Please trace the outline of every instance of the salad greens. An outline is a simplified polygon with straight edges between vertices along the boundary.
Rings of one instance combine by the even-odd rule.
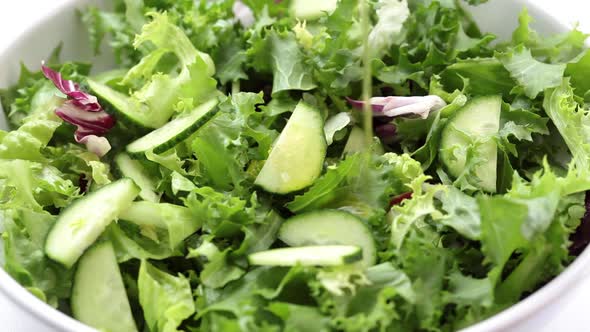
[[[92,74],[88,63],[59,61],[59,47],[38,72],[22,67],[17,85],[0,91],[0,100],[11,128],[0,132],[0,264],[16,280],[43,301],[99,329],[119,331],[454,331],[481,321],[520,301],[561,272],[590,241],[587,192],[590,188],[590,79],[590,54],[585,47],[587,35],[577,29],[550,37],[540,36],[530,25],[533,19],[524,9],[511,39],[499,41],[491,34],[481,32],[464,7],[487,1],[429,0],[323,1],[219,0],[115,0],[111,11],[92,7],[81,10],[93,51],[114,53],[119,68]],[[111,298],[118,302],[118,313],[99,302]],[[82,295],[97,293],[96,300]]]

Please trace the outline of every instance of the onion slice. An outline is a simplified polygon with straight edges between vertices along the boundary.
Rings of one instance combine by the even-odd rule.
[[[443,99],[435,95],[428,95],[426,96],[421,96],[401,97],[397,96],[379,97],[374,97],[369,100],[374,116],[381,117],[394,117],[408,115],[417,115],[424,119],[427,118],[430,112],[439,110],[447,105]],[[350,105],[357,109],[363,109],[364,101],[346,98]]]

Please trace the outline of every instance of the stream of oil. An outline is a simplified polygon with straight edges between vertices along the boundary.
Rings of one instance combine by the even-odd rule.
[[[360,21],[362,36],[362,67],[363,71],[362,84],[362,100],[364,101],[363,112],[363,124],[365,136],[365,147],[369,150],[371,149],[373,138],[373,120],[371,107],[369,101],[372,94],[372,79],[371,56],[371,51],[369,48],[370,18],[369,13],[369,4],[368,0],[359,0]]]
[[[365,138],[365,151],[362,152],[363,159],[360,165],[360,174],[365,174],[370,167],[373,153],[372,149],[373,143],[373,122],[372,109],[369,101],[372,94],[372,70],[370,62],[371,60],[371,51],[369,48],[370,18],[369,13],[369,4],[368,0],[359,0],[360,21],[362,38],[362,68],[363,72],[362,81],[362,92],[361,99],[364,101],[362,114],[363,124],[363,129]],[[356,186],[362,186],[362,176],[359,176],[356,180]]]

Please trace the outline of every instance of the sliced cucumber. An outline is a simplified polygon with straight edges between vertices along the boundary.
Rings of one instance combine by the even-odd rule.
[[[115,157],[115,162],[122,175],[131,179],[138,185],[141,190],[139,196],[144,200],[154,202],[159,202],[161,196],[156,193],[156,183],[147,173],[145,169],[139,161],[131,159],[127,154],[121,153]]]
[[[202,104],[193,110],[174,119],[163,126],[138,139],[127,146],[127,152],[134,154],[143,153],[152,149],[154,153],[159,153],[164,152],[173,147],[180,142],[188,137],[209,120],[217,113],[218,109],[215,107],[218,102],[217,97]]]
[[[53,227],[50,231],[46,240],[45,249],[47,256],[67,267],[72,267],[86,249],[92,245],[110,223],[117,218],[120,213],[128,208],[137,196],[140,190],[131,179],[125,178],[107,185],[74,202],[61,213]]]
[[[168,230],[170,246],[174,248],[181,242],[194,233],[202,226],[202,221],[193,216],[189,208],[177,205],[165,203],[157,203],[145,201],[134,202],[124,211],[120,214],[119,219],[125,220],[133,223],[141,227],[154,227]]]
[[[147,109],[144,105],[137,103],[133,103],[130,97],[113,89],[107,85],[91,79],[87,79],[87,82],[91,90],[99,96],[101,100],[105,101],[110,104],[117,115],[123,118],[134,125],[143,128],[157,128],[165,124],[160,121],[155,121],[146,115]]]
[[[81,257],[74,277],[71,300],[71,306],[73,317],[94,328],[105,331],[130,332],[138,331],[132,313],[113,247],[110,242],[103,242],[93,246]]]
[[[324,132],[324,121],[319,111],[301,101],[296,107],[287,124],[277,139],[268,157],[256,179],[255,183],[267,191],[275,193],[284,194],[299,190],[309,186],[318,178],[322,170],[327,147]]]
[[[461,150],[453,147],[466,147],[474,139],[488,140],[476,150],[477,156],[485,160],[475,170],[475,175],[481,180],[478,184],[481,189],[490,192],[496,192],[497,172],[497,143],[491,138],[499,132],[500,117],[502,100],[500,96],[486,96],[472,99],[460,109],[456,113],[447,123],[441,134],[440,150],[440,157],[449,174],[454,177],[460,176],[463,172],[467,162],[465,153],[455,153]]]
[[[290,10],[292,15],[301,20],[313,20],[318,18],[325,14],[326,12],[329,13],[333,12],[337,6],[337,0],[293,0],[291,4]]]
[[[376,262],[376,248],[375,241],[368,227],[357,217],[347,212],[336,210],[322,210],[302,214],[291,218],[284,222],[279,231],[278,238],[290,246],[296,247],[310,245],[327,245],[331,244],[359,246],[362,250],[364,266],[373,266]]]
[[[253,265],[280,266],[292,266],[296,265],[311,266],[325,266],[344,265],[359,262],[362,258],[362,251],[359,247],[343,245],[331,245],[327,246],[312,246],[274,249],[253,253],[248,256],[249,263]]]

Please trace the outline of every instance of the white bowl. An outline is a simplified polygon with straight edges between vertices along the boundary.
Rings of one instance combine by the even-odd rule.
[[[573,311],[574,308],[590,308],[590,297],[578,296],[576,285],[589,278],[590,264],[590,251],[586,250],[564,272],[528,298],[497,315],[464,330],[462,332],[497,332],[586,331],[590,330],[590,325],[577,325],[582,323],[590,324],[590,315],[584,315],[583,310]],[[59,42],[63,40],[62,60],[92,60],[96,65],[95,69],[108,68],[113,62],[105,55],[95,59],[90,54],[85,28],[80,25],[74,8],[83,8],[86,3],[101,3],[101,1],[83,0],[62,0],[56,2],[54,10],[45,12],[40,19],[22,23],[28,24],[22,32],[15,35],[12,43],[6,46],[0,45],[0,88],[8,86],[17,80],[19,73],[19,62],[23,62],[30,68],[39,68],[41,62]],[[55,331],[80,332],[95,331],[43,303],[23,288],[0,268],[0,331],[15,332],[51,332]],[[532,16],[536,19],[535,28],[543,34],[565,31],[569,27],[535,4],[533,0],[492,0],[491,3],[471,9],[482,30],[494,32],[502,38],[508,38],[516,26],[518,15],[523,6],[527,6]],[[0,115],[0,128],[6,128],[6,123],[4,117]]]

